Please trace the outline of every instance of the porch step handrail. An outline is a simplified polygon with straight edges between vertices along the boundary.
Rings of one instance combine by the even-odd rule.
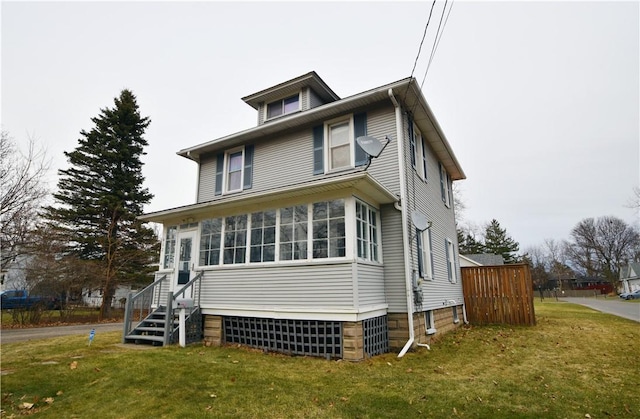
[[[203,276],[204,272],[200,272],[181,288],[173,293],[169,292],[167,296],[167,309],[165,315],[164,345],[171,343],[175,328],[173,320],[174,316],[174,309],[177,298],[184,298],[188,289],[192,288],[191,296],[194,301],[194,307],[189,310],[186,314],[188,319],[194,312],[199,312],[200,308],[201,280]]]
[[[122,342],[125,343],[125,337],[151,313],[154,302],[156,307],[160,306],[163,288],[168,289],[168,277],[166,274],[161,277],[150,284],[142,290],[134,294],[129,292],[125,306],[124,323]]]

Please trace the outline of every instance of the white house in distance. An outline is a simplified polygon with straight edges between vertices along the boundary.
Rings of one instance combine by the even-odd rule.
[[[340,99],[314,71],[242,98],[257,111],[257,126],[181,150],[178,154],[198,164],[197,203],[147,214],[140,219],[163,224],[164,235],[158,279],[166,275],[175,289],[201,273],[199,309],[204,319],[204,340],[210,344],[238,343],[286,353],[358,360],[391,350],[403,355],[412,347],[461,324],[464,311],[451,183],[466,176],[414,78],[408,78]],[[377,158],[371,159],[355,139],[366,136],[388,144]]]
[[[640,288],[640,263],[636,262],[632,262],[625,266],[620,269],[620,285],[619,289],[620,293],[627,293],[632,292]]]

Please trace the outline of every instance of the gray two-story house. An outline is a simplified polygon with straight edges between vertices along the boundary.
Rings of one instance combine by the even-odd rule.
[[[204,321],[204,340],[209,344],[239,343],[274,351],[357,360],[393,349],[403,355],[408,349],[460,324],[464,313],[451,182],[466,177],[414,78],[405,79],[340,99],[314,71],[242,98],[257,111],[257,126],[181,150],[177,153],[198,165],[197,203],[143,215],[142,220],[164,225],[160,269],[155,277],[168,283],[166,290],[175,291],[198,278],[196,305]],[[372,160],[355,139],[366,136],[388,144],[379,156]]]

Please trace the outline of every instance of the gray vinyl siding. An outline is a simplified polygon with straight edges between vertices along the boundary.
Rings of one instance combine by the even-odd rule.
[[[410,205],[408,209],[409,213],[415,209],[423,213],[431,221],[432,249],[434,257],[434,281],[423,281],[421,288],[423,297],[422,310],[442,308],[445,301],[452,300],[459,300],[463,299],[457,248],[457,238],[453,202],[448,208],[441,199],[440,180],[438,162],[432,149],[428,147],[427,153],[428,177],[426,182],[420,178],[411,166],[409,144],[407,139],[405,150],[405,161],[407,185],[407,195]],[[445,239],[449,239],[453,242],[457,277],[457,283],[451,283],[448,278],[447,269],[447,259],[445,249]],[[413,269],[417,271],[417,241],[412,239],[411,244],[412,257],[410,259]],[[411,235],[415,235],[415,229],[411,227]]]
[[[313,145],[312,126],[275,137],[267,138],[255,144],[253,168],[253,184],[250,192],[258,192],[265,191],[321,179],[323,175],[313,175]],[[368,170],[379,182],[393,192],[399,192],[399,186],[397,164],[397,147],[394,110],[392,106],[377,109],[367,112],[367,134],[382,139],[387,134],[392,140],[380,157],[374,160]],[[221,197],[214,195],[215,186],[216,158],[216,153],[201,157],[200,168],[200,176],[198,188],[198,202],[207,202]],[[319,126],[325,121],[318,121]]]
[[[199,182],[197,191],[198,191],[197,203],[209,201],[214,199],[216,166],[216,155],[209,155],[201,160],[199,167],[199,176],[198,178]]]
[[[392,140],[378,158],[372,160],[371,164],[368,171],[373,177],[388,189],[395,193],[399,193],[398,152],[397,133],[395,119],[395,110],[393,106],[389,105],[367,111],[367,135],[374,137],[382,141],[387,136]]]
[[[324,104],[323,100],[311,89],[307,89],[309,90],[309,109],[311,109]]]
[[[309,95],[310,89],[308,88],[303,88],[300,93],[300,111],[304,111],[309,109]]]
[[[385,284],[384,269],[381,265],[360,264],[356,264],[357,270],[357,290],[358,306],[361,307],[382,304],[386,303],[384,284]]]
[[[382,245],[383,253],[386,301],[389,306],[388,312],[406,312],[406,294],[404,268],[404,259],[401,220],[401,212],[395,209],[393,205],[385,205],[380,208],[382,231]]]
[[[346,262],[342,264],[322,264],[291,266],[257,267],[247,267],[236,269],[222,269],[205,271],[202,283],[201,305],[204,309],[229,308],[245,309],[285,307],[298,309],[302,311],[306,308],[339,309],[353,309],[355,305],[352,262]]]
[[[262,103],[260,103],[258,110],[258,125],[260,125],[264,124],[265,120],[266,110],[266,105],[263,101]]]

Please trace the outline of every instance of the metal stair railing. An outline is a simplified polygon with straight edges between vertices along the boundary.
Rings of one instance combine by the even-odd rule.
[[[164,290],[169,290],[169,285],[168,276],[165,274],[142,290],[135,294],[131,293],[127,294],[127,300],[125,305],[124,324],[122,343],[125,343],[125,339],[153,310],[153,306],[160,307],[160,301]]]
[[[169,292],[167,296],[167,308],[165,316],[164,346],[176,342],[174,319],[174,311],[175,303],[178,298],[192,298],[194,302],[193,308],[189,309],[186,315],[187,320],[185,325],[186,331],[200,326],[192,324],[195,322],[201,324],[200,301],[201,287],[203,272],[200,272],[180,289],[174,292]]]

